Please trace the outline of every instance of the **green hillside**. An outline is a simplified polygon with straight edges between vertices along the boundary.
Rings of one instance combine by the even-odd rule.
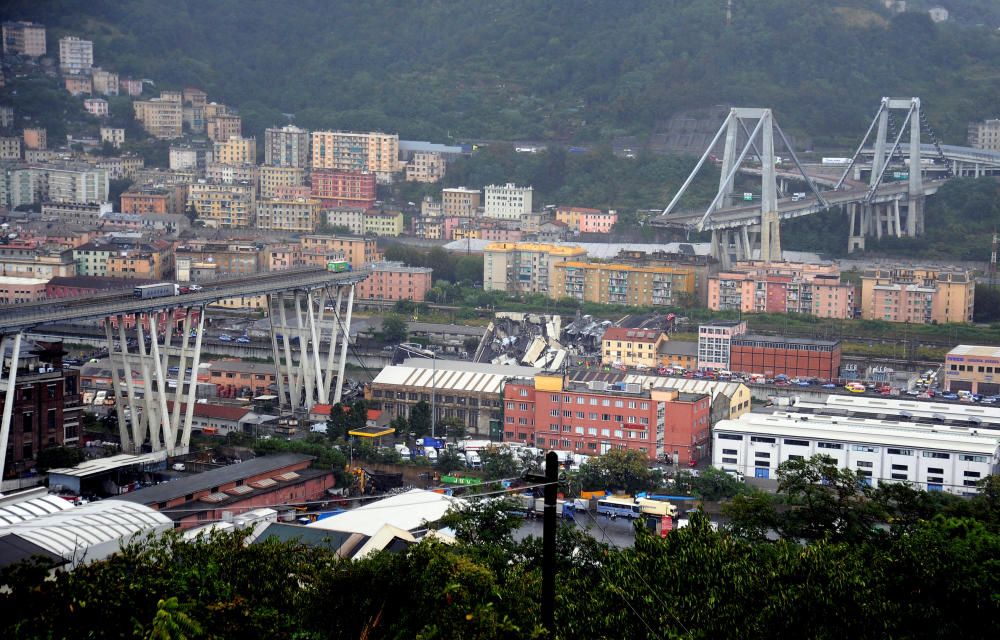
[[[281,113],[293,113],[301,126],[391,130],[409,139],[539,139],[592,142],[623,134],[647,134],[677,111],[723,103],[772,106],[787,130],[809,135],[819,145],[848,145],[858,139],[881,95],[921,95],[931,123],[948,141],[961,142],[968,120],[994,115],[1000,88],[1000,37],[992,28],[931,23],[926,14],[889,15],[876,0],[734,0],[732,19],[727,25],[724,0],[642,0],[615,2],[593,0],[553,3],[507,0],[485,3],[455,3],[438,1],[339,3],[316,0],[278,2],[271,0],[134,0],[124,3],[107,0],[11,0],[0,7],[2,18],[36,19],[50,26],[50,50],[55,51],[58,36],[70,33],[95,40],[97,64],[156,81],[158,87],[201,86],[215,99],[240,107],[250,135],[284,119]]]

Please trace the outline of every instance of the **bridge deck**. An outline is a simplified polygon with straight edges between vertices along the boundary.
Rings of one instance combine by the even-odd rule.
[[[761,212],[759,204],[720,209],[712,213],[706,221],[704,228],[708,230],[725,229],[756,224],[760,223]],[[819,212],[827,208],[822,205],[815,196],[811,195],[797,201],[790,198],[781,199],[778,203],[779,216],[783,220],[791,219]],[[688,211],[672,213],[652,220],[653,226],[689,228],[694,228],[704,215],[704,211]],[[830,206],[837,206],[845,204],[863,202],[867,193],[867,188],[822,192]],[[876,192],[873,202],[888,202],[904,197],[908,191],[908,182],[895,182],[880,186]],[[936,192],[944,180],[924,180],[923,185],[924,195],[930,195]]]
[[[38,303],[0,308],[0,335],[22,331],[44,324],[101,318],[116,314],[120,314],[161,311],[179,307],[204,305],[228,298],[263,295],[298,289],[317,289],[327,285],[343,284],[361,281],[369,275],[366,270],[337,273],[318,268],[302,270],[269,272],[246,277],[213,282],[204,285],[202,290],[179,295],[145,299],[135,298],[131,291],[87,298],[68,300],[59,299]]]

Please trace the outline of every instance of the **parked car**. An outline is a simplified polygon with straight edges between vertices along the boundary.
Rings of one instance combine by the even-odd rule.
[[[245,336],[241,336],[236,339],[236,342],[242,344],[249,344],[251,341],[249,337]]]
[[[219,340],[224,342],[228,342],[232,341],[232,337],[226,334],[222,334],[219,336]]]

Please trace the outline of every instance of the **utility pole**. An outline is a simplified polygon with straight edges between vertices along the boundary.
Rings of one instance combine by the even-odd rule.
[[[543,494],[543,531],[542,596],[541,603],[543,627],[548,631],[549,637],[557,637],[555,629],[555,612],[556,534],[557,522],[556,515],[559,463],[557,454],[550,450],[545,457],[545,475],[526,474],[523,479],[535,483],[544,483]]]

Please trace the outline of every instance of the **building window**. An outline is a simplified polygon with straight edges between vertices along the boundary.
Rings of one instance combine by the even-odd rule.
[[[891,467],[892,470],[897,471],[908,471],[908,467],[907,465],[903,465],[893,464]]]
[[[776,439],[772,437],[755,436],[751,436],[751,442],[763,443],[767,443],[774,444],[776,441]]]
[[[852,450],[859,452],[877,453],[879,451],[879,447],[870,446],[866,445],[854,445]]]
[[[950,454],[946,453],[937,452],[931,451],[924,451],[922,454],[923,457],[928,458],[946,459],[950,459]]]
[[[859,461],[856,463],[858,467],[865,468],[871,468],[873,467],[873,463],[869,461]]]
[[[786,445],[797,446],[802,446],[806,447],[809,446],[809,442],[804,440],[793,439],[785,438],[782,443]]]
[[[908,478],[907,474],[903,473],[891,473],[891,478],[895,480],[907,480]]]
[[[887,448],[887,453],[891,455],[895,455],[912,456],[914,452],[910,449]]]
[[[718,439],[731,440],[739,441],[743,441],[744,437],[741,435],[724,433],[720,433],[716,435]]]
[[[834,449],[839,450],[843,448],[843,445],[839,443],[819,442],[817,444],[818,449],[819,448]]]
[[[721,461],[725,464],[737,464],[737,459],[735,458],[727,457],[723,457]]]

